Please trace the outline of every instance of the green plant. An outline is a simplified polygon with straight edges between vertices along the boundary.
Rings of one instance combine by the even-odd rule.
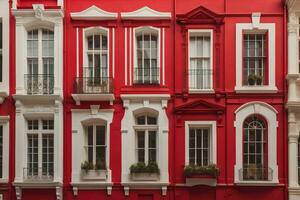
[[[260,76],[256,76],[256,83],[257,85],[261,85],[263,80],[262,81],[262,77]]]
[[[256,81],[256,75],[255,74],[252,74],[248,75],[248,81],[249,85],[254,85]]]
[[[91,163],[87,161],[86,161],[82,163],[81,164],[81,169],[85,171],[86,173],[90,170],[94,169],[94,167],[93,163]]]
[[[216,164],[212,164],[205,166],[191,165],[185,166],[184,171],[184,175],[187,177],[194,175],[207,175],[215,177],[219,176],[220,171]]]
[[[101,160],[98,160],[95,165],[95,167],[94,165],[95,170],[106,170],[106,165],[105,161]]]
[[[146,164],[142,162],[137,162],[139,163],[133,164],[130,166],[130,173],[159,173],[159,171],[160,171],[156,162],[150,162],[147,166]]]

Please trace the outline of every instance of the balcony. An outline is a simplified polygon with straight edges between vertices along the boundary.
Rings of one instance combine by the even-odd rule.
[[[88,76],[90,77],[79,77],[75,78],[74,84],[73,87],[73,92],[72,96],[78,106],[79,105],[81,101],[109,101],[112,103],[113,99],[114,101],[113,86],[113,79],[110,77],[92,76]]]
[[[189,75],[188,73],[189,79],[189,91],[192,92],[209,92],[207,93],[213,92],[213,81],[212,83],[213,77],[212,79],[213,71],[212,69],[189,69]]]
[[[255,182],[264,181],[272,181],[273,179],[273,170],[270,168],[265,167],[261,167],[257,168],[257,167],[248,166],[248,167],[241,168],[239,171],[239,181],[246,181],[250,182],[251,181]]]
[[[159,76],[160,68],[135,68],[134,71],[134,79],[133,83],[139,85],[137,84],[148,85],[158,85],[159,83]]]
[[[25,86],[26,94],[31,95],[49,95],[54,93],[54,75],[44,74],[28,74],[26,75],[25,76]]]
[[[25,182],[52,182],[53,180],[53,170],[51,170],[44,168],[23,168],[23,178]]]

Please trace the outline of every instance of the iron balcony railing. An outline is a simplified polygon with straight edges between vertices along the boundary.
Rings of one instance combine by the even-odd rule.
[[[242,181],[272,181],[273,179],[273,169],[265,167],[255,167],[250,166],[242,168],[239,171],[239,180]]]
[[[136,84],[159,84],[159,76],[160,68],[135,68],[134,71],[134,79],[133,83]]]
[[[213,72],[212,69],[189,69],[189,89],[194,90],[205,90],[212,89],[212,76]]]
[[[54,90],[54,75],[44,74],[28,74],[26,75],[25,76],[25,85],[26,93],[30,95],[52,94],[53,94]]]
[[[51,170],[48,168],[44,168],[40,167],[42,168],[23,168],[23,177],[25,181],[35,181],[39,182],[42,181],[52,181],[53,179],[53,169]]]
[[[77,77],[74,82],[74,94],[106,94],[113,93],[113,79],[110,77]]]

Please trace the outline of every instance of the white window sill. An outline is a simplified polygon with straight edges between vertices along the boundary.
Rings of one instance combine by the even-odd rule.
[[[277,186],[279,184],[278,181],[235,181],[235,185],[244,186]]]
[[[204,94],[211,94],[215,93],[214,89],[189,89],[189,93],[192,94],[199,94],[197,93]]]
[[[0,183],[8,183],[8,179],[0,179]]]
[[[235,89],[236,93],[277,93],[278,91],[277,87],[275,86],[236,86]]]

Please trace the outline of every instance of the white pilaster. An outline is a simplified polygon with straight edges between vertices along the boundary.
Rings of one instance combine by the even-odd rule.
[[[295,113],[290,111],[288,117],[288,127],[289,131],[288,135],[288,139],[289,159],[289,187],[298,187],[298,177],[297,160],[298,144],[298,140],[299,136],[297,126],[295,115]]]

